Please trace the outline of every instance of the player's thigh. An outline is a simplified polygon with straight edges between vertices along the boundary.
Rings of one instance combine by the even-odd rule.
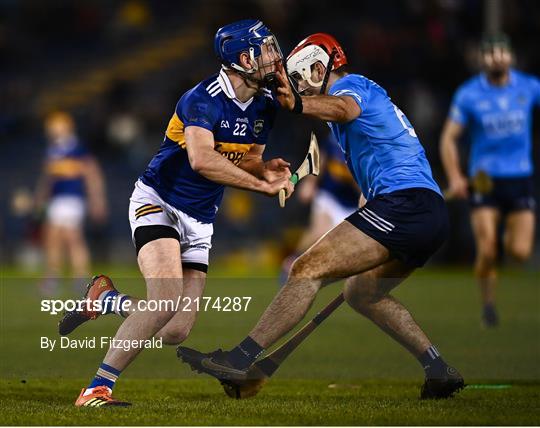
[[[375,267],[389,260],[391,254],[384,246],[364,233],[347,221],[343,221],[320,239],[295,261],[291,271],[291,276],[317,278],[324,279],[330,281],[351,276]]]
[[[178,308],[177,312],[166,325],[163,329],[162,334],[172,338],[176,338],[181,341],[187,337],[196,319],[200,307],[206,281],[206,273],[198,270],[190,269],[184,269],[183,288],[182,296]]]
[[[62,229],[62,233],[66,242],[67,242],[71,250],[76,250],[86,245],[82,227],[76,226],[78,227],[65,227]]]
[[[479,253],[489,252],[490,253],[496,251],[497,241],[497,232],[500,219],[500,212],[498,209],[491,207],[478,207],[473,210],[471,214],[471,221],[473,232],[477,247]]]
[[[63,244],[62,228],[56,224],[51,222],[45,223],[44,232],[45,244],[47,248],[57,248],[62,246]]]
[[[182,279],[182,270],[180,250],[180,245],[178,240],[173,238],[160,238],[147,243],[141,248],[137,258],[140,270],[146,282],[148,299],[158,299],[177,298],[182,295],[183,282]]]
[[[344,286],[344,295],[348,303],[354,307],[375,302],[389,293],[394,288],[402,282],[414,271],[414,267],[408,265],[397,259],[393,259],[381,265],[369,270],[356,275],[347,279]]]
[[[519,259],[524,259],[528,257],[532,250],[534,240],[535,220],[535,213],[531,210],[524,210],[508,213],[505,224],[505,246],[507,250],[512,255]]]

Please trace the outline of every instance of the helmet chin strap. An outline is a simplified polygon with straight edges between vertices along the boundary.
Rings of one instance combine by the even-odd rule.
[[[320,94],[325,94],[326,89],[331,71],[333,65],[334,59],[338,51],[334,48],[331,53],[328,62],[324,78],[323,79],[320,91]]]
[[[263,86],[271,90],[275,90],[277,83],[277,76],[276,72],[272,72],[266,73],[262,79],[256,79],[253,75],[259,68],[264,71],[265,66],[264,63],[261,67],[257,67],[252,73],[246,72],[240,72],[240,73],[246,81],[252,82],[259,86]]]

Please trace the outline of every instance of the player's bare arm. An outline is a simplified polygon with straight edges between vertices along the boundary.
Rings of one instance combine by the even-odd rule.
[[[464,131],[464,127],[460,124],[448,118],[442,132],[440,143],[440,151],[441,159],[449,184],[449,192],[453,197],[466,198],[468,194],[468,182],[466,177],[461,170],[458,149],[458,141]]]
[[[105,182],[103,174],[99,165],[95,158],[89,156],[85,162],[84,179],[85,177],[85,186],[88,196],[89,214],[93,221],[98,222],[104,221],[107,215],[107,204],[105,192]]]
[[[186,127],[185,134],[186,146],[191,167],[206,178],[214,182],[225,185],[266,194],[270,196],[276,195],[281,188],[286,188],[289,196],[294,191],[294,187],[287,177],[283,177],[270,183],[260,179],[233,164],[213,149],[215,144],[212,132],[200,127],[194,126]]]
[[[303,108],[301,113],[317,119],[339,123],[347,123],[357,118],[361,113],[361,109],[353,98],[349,96],[340,96],[322,95],[302,96],[296,95],[300,97]],[[284,68],[280,67],[276,74],[278,81],[277,98],[283,108],[293,111],[297,102],[296,98],[290,83],[286,75]]]
[[[263,159],[263,154],[265,149],[265,145],[261,145],[255,144],[238,165],[238,167],[260,179],[262,179],[268,182],[272,182],[283,177],[288,178],[292,175],[289,169],[290,163],[280,158],[275,158],[265,162]]]

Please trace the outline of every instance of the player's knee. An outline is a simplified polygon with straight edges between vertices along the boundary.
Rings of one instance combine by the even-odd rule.
[[[308,280],[319,279],[320,275],[319,269],[310,262],[309,257],[303,256],[299,256],[293,263],[291,267],[289,275],[289,279],[293,280],[297,280],[308,279]]]
[[[497,249],[496,242],[491,240],[487,240],[482,242],[478,249],[477,259],[479,263],[490,265],[494,264],[496,262],[497,254]]]
[[[509,254],[516,262],[520,262],[521,263],[526,262],[529,258],[531,254],[532,250],[530,246],[519,244],[517,245],[515,244],[510,246],[507,250]]]
[[[167,327],[160,333],[160,337],[162,337],[164,343],[168,345],[178,345],[182,343],[190,334],[192,325],[187,326],[177,326]]]
[[[344,297],[346,302],[354,309],[362,314],[366,314],[371,306],[372,305],[380,300],[382,296],[370,286],[369,281],[363,284],[357,280],[358,281],[347,281],[344,288]]]
[[[156,327],[159,329],[165,326],[172,318],[175,314],[175,312],[171,310],[161,310],[157,311],[146,311],[150,314],[150,320],[154,325]]]

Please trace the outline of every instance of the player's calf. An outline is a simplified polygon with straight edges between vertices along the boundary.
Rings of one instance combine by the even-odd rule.
[[[181,344],[185,340],[186,340],[190,333],[195,320],[192,321],[186,320],[186,324],[180,325],[174,325],[174,321],[170,320],[157,334],[156,332],[156,337],[161,338],[164,344],[171,345],[177,345]]]

